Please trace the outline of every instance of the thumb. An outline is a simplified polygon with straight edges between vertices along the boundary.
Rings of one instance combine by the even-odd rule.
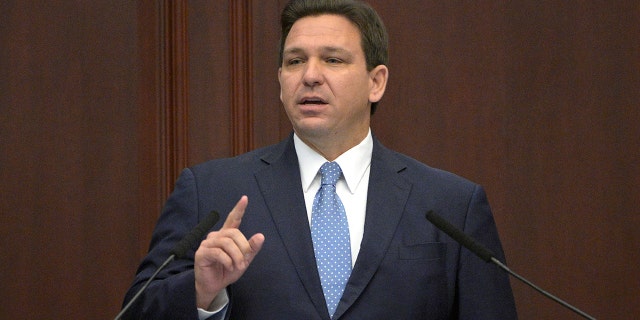
[[[264,235],[262,233],[258,233],[254,235],[253,235],[248,241],[251,248],[251,251],[246,254],[245,256],[249,263],[253,260],[253,259],[258,253],[261,250],[264,243],[265,239]]]

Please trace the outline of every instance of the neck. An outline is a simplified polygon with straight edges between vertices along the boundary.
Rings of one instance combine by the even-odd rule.
[[[366,137],[369,131],[368,127],[365,132],[351,137],[350,139],[322,138],[315,139],[312,137],[307,137],[297,134],[300,139],[308,146],[329,161],[333,161],[343,154],[363,141]]]

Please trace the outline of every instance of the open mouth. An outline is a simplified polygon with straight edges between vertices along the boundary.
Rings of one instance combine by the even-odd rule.
[[[311,98],[303,98],[300,102],[300,104],[305,105],[322,105],[327,104],[327,102],[320,98],[313,97]]]

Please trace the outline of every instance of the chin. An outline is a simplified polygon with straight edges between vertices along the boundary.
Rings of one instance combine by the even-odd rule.
[[[328,135],[330,131],[326,126],[320,125],[311,125],[305,124],[307,125],[298,125],[295,127],[295,131],[298,136],[303,137],[307,137],[311,138],[316,137],[324,137]]]

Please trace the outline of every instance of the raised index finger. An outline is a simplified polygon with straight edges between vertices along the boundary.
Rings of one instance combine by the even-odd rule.
[[[229,214],[222,228],[238,228],[240,225],[246,208],[248,204],[248,197],[244,194],[237,203]]]

